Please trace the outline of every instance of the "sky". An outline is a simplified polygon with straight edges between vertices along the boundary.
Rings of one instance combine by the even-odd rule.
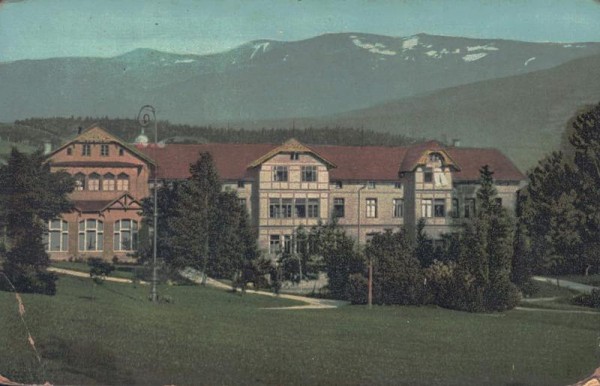
[[[326,33],[345,32],[359,32],[398,36],[408,36],[420,33],[481,38],[497,38],[541,42],[577,42],[600,41],[600,2],[596,0],[464,0],[460,1],[440,0],[156,0],[0,0],[0,61],[72,56],[109,57],[119,55],[137,48],[150,48],[173,53],[204,54],[224,51],[256,39],[301,40]]]

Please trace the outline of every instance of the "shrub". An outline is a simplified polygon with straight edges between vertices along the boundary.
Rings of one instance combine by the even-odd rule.
[[[368,300],[368,280],[362,274],[356,273],[358,274],[351,274],[349,278],[348,299],[352,304],[366,304]]]
[[[593,289],[590,294],[582,294],[577,296],[572,299],[572,303],[578,305],[587,307],[596,308],[600,309],[600,289]]]
[[[504,311],[512,309],[517,306],[517,305],[521,299],[520,293],[518,289],[514,284],[507,280],[503,280],[488,287],[485,294],[486,311]]]
[[[116,269],[114,265],[99,258],[91,258],[88,260],[88,264],[90,267],[90,275],[94,280],[98,282],[98,280],[107,276]]]

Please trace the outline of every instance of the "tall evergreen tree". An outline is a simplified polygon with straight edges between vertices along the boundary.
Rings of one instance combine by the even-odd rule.
[[[42,240],[48,221],[71,209],[72,206],[66,195],[74,189],[74,181],[66,172],[52,173],[41,152],[26,155],[13,148],[7,165],[0,167],[0,215],[6,225],[9,244],[3,267],[4,272],[18,291],[49,294],[53,295],[56,291],[56,276],[48,272],[49,259]],[[0,280],[2,289],[11,289],[6,280]]]

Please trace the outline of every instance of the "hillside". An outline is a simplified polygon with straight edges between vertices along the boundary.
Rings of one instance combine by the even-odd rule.
[[[528,169],[548,152],[558,148],[568,121],[582,106],[600,102],[600,55],[590,57],[574,60],[557,67],[521,75],[485,81],[449,88],[415,97],[401,99],[367,108],[329,116],[293,120],[296,127],[321,127],[336,124],[342,126],[350,124],[367,129],[401,134],[414,137],[445,139],[459,138],[464,146],[497,147],[507,154],[522,170]],[[262,127],[281,126],[290,121],[283,120],[244,122],[236,124],[246,127]]]
[[[201,124],[234,121],[329,115],[469,83],[551,68],[571,60],[600,53],[600,43],[534,43],[488,39],[472,39],[421,34],[407,37],[394,37],[356,33],[325,34],[303,41],[287,42],[265,40],[253,41],[226,52],[210,55],[179,55],[144,49],[140,49],[112,58],[58,58],[0,63],[0,123],[31,117],[88,116],[134,117],[141,105],[151,103],[157,107],[160,118],[176,123]]]

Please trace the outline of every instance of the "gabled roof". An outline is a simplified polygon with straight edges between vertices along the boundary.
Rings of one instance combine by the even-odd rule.
[[[304,145],[295,139],[291,138],[281,145],[273,149],[267,153],[252,162],[248,166],[248,168],[253,168],[258,166],[272,158],[277,155],[283,153],[306,153],[311,154],[320,160],[328,166],[328,168],[333,168],[337,166],[326,159],[309,147]]]
[[[460,167],[456,161],[447,153],[445,148],[437,141],[429,141],[424,143],[415,145],[409,148],[408,149],[400,167],[400,172],[413,172],[417,166],[426,164],[430,153],[439,153],[444,159],[444,164],[454,167],[455,170],[460,170]]]
[[[64,144],[46,156],[48,160],[55,154],[74,143],[116,143],[125,148],[151,165],[155,164],[154,160],[147,155],[140,151],[135,147],[129,144],[125,141],[109,133],[102,127],[96,124],[94,124],[86,129],[76,137],[70,141]]]
[[[487,163],[494,172],[494,179],[501,181],[516,181],[525,180],[524,176],[505,155],[495,149],[462,148],[444,147],[435,141],[427,143],[403,147],[369,146],[330,146],[314,145],[309,148],[312,152],[336,167],[330,170],[330,180],[361,181],[398,181],[400,171],[405,170],[413,171],[415,167],[407,166],[418,164],[423,156],[432,151],[440,152],[456,168],[453,173],[455,181],[477,181],[479,177],[479,169]],[[158,179],[186,179],[190,176],[189,165],[196,162],[201,152],[210,152],[220,177],[224,180],[241,180],[251,178],[251,170],[247,166],[257,162],[281,147],[273,144],[168,144],[163,147],[148,147],[139,149],[149,154],[157,161]]]

